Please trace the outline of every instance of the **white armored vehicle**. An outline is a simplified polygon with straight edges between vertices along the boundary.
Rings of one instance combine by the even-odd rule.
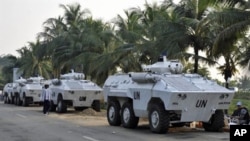
[[[16,87],[16,83],[9,83],[5,84],[5,85],[3,89],[4,103],[7,104],[13,104],[14,102],[14,88]]]
[[[170,126],[175,127],[180,127],[185,125],[194,121],[198,121],[203,123],[203,126],[206,131],[220,131],[224,126],[224,115],[223,110],[227,110],[234,95],[234,91],[225,88],[219,85],[215,82],[207,79],[197,74],[182,74],[182,65],[179,61],[173,60],[168,61],[164,55],[164,59],[152,65],[142,67],[145,72],[133,72],[126,74],[116,74],[108,77],[103,86],[104,100],[107,104],[107,120],[111,126],[119,126],[121,125],[126,128],[136,128],[138,124],[139,118],[148,118],[151,131],[155,133],[166,133]]]
[[[87,108],[92,108],[97,111],[100,111],[100,102],[103,98],[102,92],[102,88],[93,82],[89,80],[84,80],[85,75],[82,73],[78,73],[73,71],[70,73],[64,74],[60,76],[60,79],[53,79],[50,88],[52,92],[52,102],[51,111],[55,111],[55,110],[60,113],[67,112],[67,107],[69,106],[73,106],[76,111],[81,111]]]
[[[21,78],[14,81],[19,84],[20,88],[19,89],[19,94],[17,95],[15,95],[15,104],[18,105],[29,106],[29,104],[40,104],[41,100],[40,99],[42,92],[43,87],[44,79],[44,78],[39,76],[35,77],[30,77],[27,79],[26,79]]]

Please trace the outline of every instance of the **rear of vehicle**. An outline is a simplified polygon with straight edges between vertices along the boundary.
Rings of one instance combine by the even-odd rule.
[[[27,83],[23,86],[22,86],[20,94],[20,100],[19,98],[20,102],[18,102],[24,106],[28,106],[30,104],[37,104],[41,103],[41,99],[42,91],[43,87],[41,83]]]
[[[32,104],[32,103],[35,104],[40,103],[40,98],[42,94],[42,89],[43,89],[41,84],[37,83],[33,83],[33,84],[26,85],[26,91],[25,89],[26,97],[27,98],[29,99],[29,103]]]
[[[90,107],[97,111],[100,111],[100,101],[102,98],[102,89],[94,83],[88,80],[74,80],[70,79],[72,80],[60,80],[60,84],[51,86],[53,103],[53,109],[55,110],[56,106],[58,112],[65,112],[67,111],[67,107],[72,106],[76,111],[80,111]]]
[[[12,83],[9,83],[5,84],[5,85],[3,89],[3,93],[4,101],[5,104],[9,104],[12,103],[12,95],[11,95],[13,87],[12,89],[13,86]]]

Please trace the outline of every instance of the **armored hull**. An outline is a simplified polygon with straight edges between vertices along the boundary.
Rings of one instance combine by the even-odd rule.
[[[108,112],[107,117],[110,125],[122,125],[126,128],[134,128],[137,126],[139,117],[148,117],[150,125],[152,131],[158,133],[165,133],[168,129],[169,126],[183,126],[187,123],[195,121],[199,121],[203,122],[204,128],[209,131],[219,131],[224,125],[224,118],[223,111],[229,108],[230,103],[234,96],[234,91],[225,88],[225,87],[218,85],[215,81],[209,80],[197,74],[180,74],[182,65],[176,61],[166,61],[164,62],[158,62],[152,65],[143,68],[149,72],[133,72],[126,74],[117,74],[108,77],[103,87],[104,99],[108,104]]]
[[[187,74],[165,75],[145,73],[133,73],[129,74],[119,74],[109,77],[106,82],[104,86],[104,97],[106,102],[109,97],[115,97],[128,98],[133,99],[133,104],[135,115],[139,117],[148,117],[148,104],[150,100],[154,98],[158,99],[163,102],[166,111],[175,111],[181,114],[179,121],[183,122],[200,121],[208,121],[213,113],[218,109],[223,110],[228,109],[230,103],[234,96],[234,92],[225,88],[210,80],[208,80],[196,74]],[[140,80],[133,79],[134,75],[144,75],[145,79],[141,78]],[[151,78],[147,80],[146,76],[150,76]]]
[[[19,83],[20,89],[19,95],[16,95],[16,104],[19,105],[28,106],[30,104],[38,104],[42,101],[40,100],[41,96],[43,87],[44,79],[44,78],[39,76],[37,77],[32,77],[25,79],[21,79],[14,81],[18,83]]]
[[[89,80],[84,80],[84,75],[85,74],[81,73],[72,72],[67,74],[61,75],[60,79],[56,79],[52,80],[52,82],[50,88],[52,92],[53,110],[56,110],[56,107],[58,112],[66,112],[68,106],[73,106],[77,111],[79,110],[83,110],[90,107],[94,108],[96,111],[100,111],[100,102],[103,98],[102,92],[102,88],[93,82]]]
[[[14,94],[16,86],[16,83],[9,83],[5,84],[5,85],[3,89],[4,103],[7,104],[13,104],[14,102]]]

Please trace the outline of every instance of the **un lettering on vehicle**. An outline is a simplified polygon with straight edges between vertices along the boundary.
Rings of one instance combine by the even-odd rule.
[[[136,100],[140,100],[140,91],[134,91],[133,95],[134,93],[134,99]]]
[[[207,102],[208,100],[199,99],[199,101],[198,99],[195,106],[198,108],[205,108],[207,104]]]

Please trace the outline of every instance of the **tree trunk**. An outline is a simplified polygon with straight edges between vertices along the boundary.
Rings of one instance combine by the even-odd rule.
[[[194,47],[194,51],[195,55],[194,60],[194,72],[192,73],[198,73],[198,54],[199,56],[198,52],[199,52],[198,48]]]

